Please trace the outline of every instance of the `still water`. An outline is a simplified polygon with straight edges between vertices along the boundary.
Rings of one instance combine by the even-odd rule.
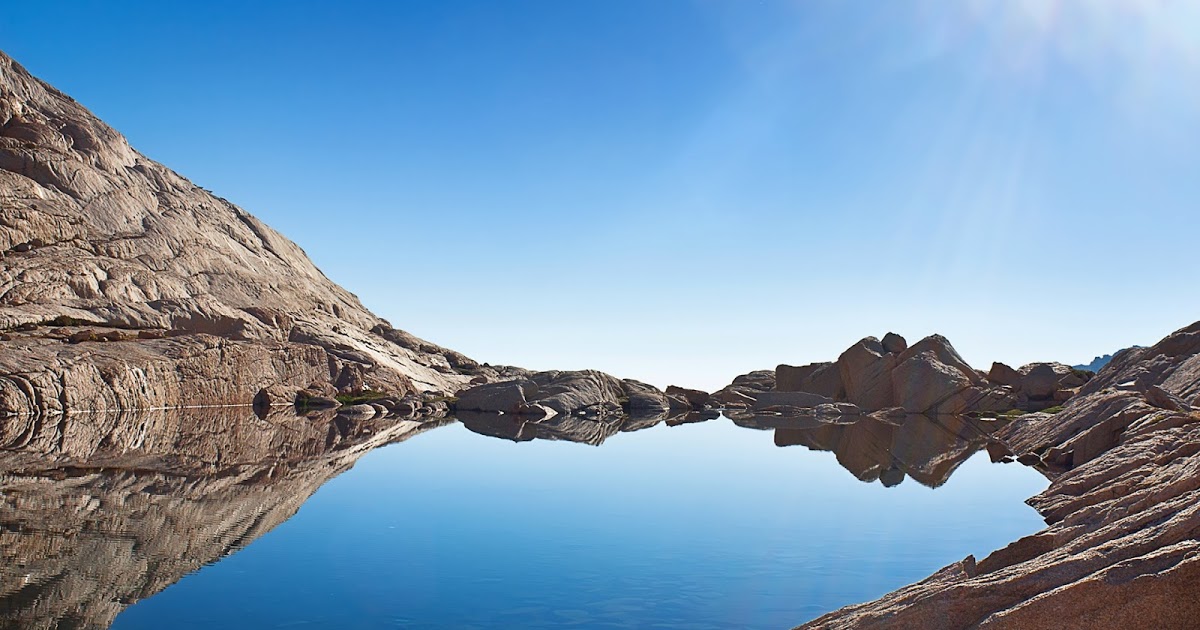
[[[174,478],[130,470],[72,473],[70,490],[43,490],[70,511],[96,501],[85,526],[40,526],[21,510],[47,510],[31,481],[7,485],[0,550],[23,568],[7,572],[0,594],[0,613],[14,626],[111,624],[115,630],[180,628],[788,628],[836,608],[879,596],[973,553],[979,558],[1044,525],[1024,501],[1047,485],[1041,474],[1017,464],[990,464],[977,426],[965,420],[912,418],[893,426],[867,418],[849,426],[783,421],[719,419],[672,426],[665,424],[585,439],[597,445],[568,442],[578,431],[532,433],[485,422],[453,422],[335,461],[242,469],[212,478]],[[55,527],[80,529],[64,537]]]

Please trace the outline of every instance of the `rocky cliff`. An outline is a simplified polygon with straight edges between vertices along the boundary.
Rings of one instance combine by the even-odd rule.
[[[396,329],[364,308],[357,298],[325,277],[299,247],[240,208],[212,194],[132,149],[123,137],[70,98],[33,76],[0,52],[0,416],[204,404],[248,404],[259,390],[278,384],[303,388],[316,380],[346,391],[377,389],[399,394],[426,390],[453,391],[480,368],[466,357]]]

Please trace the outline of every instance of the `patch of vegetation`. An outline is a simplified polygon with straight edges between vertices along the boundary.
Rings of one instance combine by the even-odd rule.
[[[1026,414],[1028,412],[1018,409],[1012,409],[1007,411],[999,415],[1002,417],[1009,418],[1013,418],[1021,416]]]
[[[351,405],[367,403],[389,397],[389,395],[385,393],[372,390],[362,390],[362,391],[336,395],[335,400],[344,405]]]
[[[1063,406],[1058,405],[1047,408],[1041,411],[1042,413],[1055,414],[1063,410]]]
[[[1094,377],[1096,373],[1092,371],[1076,368],[1071,368],[1072,374],[1078,378],[1085,380],[1089,380]]]
[[[59,327],[97,325],[93,322],[64,315],[61,315],[53,319],[44,321],[39,323],[40,326],[54,326]]]

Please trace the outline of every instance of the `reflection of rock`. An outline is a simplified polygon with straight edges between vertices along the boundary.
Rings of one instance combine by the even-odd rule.
[[[944,568],[928,578],[873,601],[837,610],[803,626],[812,628],[911,629],[935,627],[1113,629],[1138,628],[1194,628],[1200,616],[1200,598],[1195,597],[1200,571],[1200,414],[1182,406],[1200,395],[1200,322],[1172,334],[1154,346],[1122,351],[1056,413],[1029,413],[998,430],[991,451],[993,459],[1013,458],[1037,466],[1053,481],[1049,488],[1029,501],[1051,524],[1046,530],[1019,540],[977,562],[971,557]],[[1072,386],[1063,371],[1048,363],[1033,375],[1043,382],[1018,386],[1030,393],[1045,395],[1054,387]]]
[[[840,464],[862,481],[879,480],[889,486],[898,484],[906,474],[925,486],[936,487],[942,485],[962,462],[987,444],[990,428],[975,420],[966,417],[942,415],[938,416],[908,415],[894,421],[870,416],[858,416],[849,424],[806,421],[800,426],[778,426],[775,430],[775,443],[779,446],[802,445],[812,449],[834,452]]]
[[[14,451],[0,454],[0,466],[7,472],[0,480],[0,628],[31,630],[58,628],[106,628],[126,606],[156,593],[186,575],[241,548],[293,515],[302,503],[326,481],[349,468],[363,454],[376,446],[403,440],[436,424],[370,421],[359,423],[329,413],[309,418],[275,414],[262,421],[247,409],[212,409],[146,413],[116,421],[93,421],[92,426],[139,425],[146,429],[142,444],[106,444],[85,455],[50,448],[48,453]]]
[[[597,445],[621,430],[624,416],[616,415],[600,418],[592,418],[568,414],[556,415],[546,419],[529,419],[519,416],[481,412],[459,411],[457,416],[464,426],[475,433],[517,441],[527,441],[535,439],[550,440],[560,440]]]

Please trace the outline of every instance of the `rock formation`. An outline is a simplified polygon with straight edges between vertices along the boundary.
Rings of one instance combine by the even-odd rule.
[[[122,136],[65,95],[38,80],[0,52],[0,416],[206,404],[249,404],[260,390],[278,384],[304,388],[316,380],[346,392],[372,388],[400,395],[428,390],[451,392],[485,369],[466,357],[398,330],[365,309],[358,299],[322,275],[300,248],[240,208],[208,192],[133,150]]]
[[[730,409],[763,408],[780,406],[809,407],[831,403],[849,403],[866,412],[897,408],[907,413],[928,414],[998,413],[1013,410],[1042,410],[1065,402],[1086,382],[1088,374],[1054,362],[1031,364],[1016,370],[997,362],[987,376],[967,364],[944,336],[931,335],[910,346],[901,335],[889,332],[882,341],[872,337],[864,338],[849,348],[834,362],[815,363],[803,366],[778,365],[771,380],[757,372],[743,376],[713,396],[710,407]],[[773,388],[762,385],[773,382]]]
[[[843,608],[800,627],[906,629],[929,628],[1195,628],[1200,613],[1200,461],[1200,416],[1194,408],[1200,400],[1200,329],[1200,322],[1174,333],[1152,347],[1122,351],[1056,413],[1023,414],[994,435],[1007,449],[994,455],[1036,465],[1052,482],[1049,488],[1028,502],[1044,516],[1049,526],[977,561],[972,556],[876,601]]]

